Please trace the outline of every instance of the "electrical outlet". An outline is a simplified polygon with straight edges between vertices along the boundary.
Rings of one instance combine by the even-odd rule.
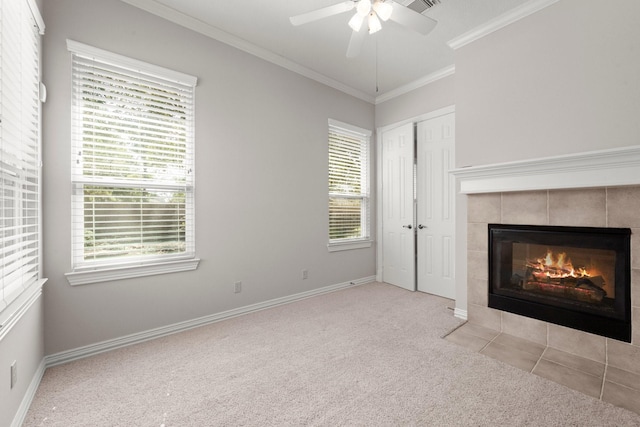
[[[242,289],[242,282],[240,281],[236,282],[235,281],[234,288],[234,293],[240,293]]]
[[[11,365],[11,376],[10,386],[11,390],[16,384],[17,382],[17,361],[13,361],[13,362]]]
[[[308,279],[308,271],[307,269],[303,269],[302,272],[302,279]]]

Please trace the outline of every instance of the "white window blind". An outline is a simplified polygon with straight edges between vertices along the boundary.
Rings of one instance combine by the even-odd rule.
[[[27,0],[1,0],[0,5],[0,166],[2,198],[0,202],[2,231],[0,237],[1,254],[0,311],[40,278],[40,131],[39,70],[40,41],[39,30],[45,30],[36,9],[37,21]]]
[[[73,257],[74,271],[155,263],[195,257],[194,228],[194,102],[195,78],[70,41],[67,45],[72,53],[72,113]]]
[[[330,120],[329,127],[329,242],[334,244],[369,239],[369,144],[370,132],[350,125]]]

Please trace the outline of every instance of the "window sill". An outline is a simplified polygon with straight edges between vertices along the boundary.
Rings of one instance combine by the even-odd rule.
[[[372,246],[372,240],[360,240],[356,241],[352,241],[336,243],[329,243],[327,246],[329,252],[333,252],[349,250],[357,249],[368,248]]]
[[[70,285],[75,286],[110,281],[140,277],[193,270],[197,269],[200,260],[196,258],[192,259],[131,266],[110,268],[105,268],[67,273],[65,275]]]
[[[0,342],[11,329],[22,317],[39,297],[42,292],[42,287],[47,280],[46,278],[37,280],[21,293],[6,306],[4,301],[0,298]]]

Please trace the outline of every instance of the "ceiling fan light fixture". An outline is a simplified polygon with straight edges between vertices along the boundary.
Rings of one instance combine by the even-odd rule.
[[[367,16],[370,12],[372,7],[371,2],[370,0],[359,0],[356,7],[357,13],[361,15],[363,18]]]
[[[368,34],[374,34],[382,29],[381,21],[393,20],[394,22],[422,35],[425,35],[432,31],[437,24],[436,20],[422,14],[413,7],[409,7],[404,3],[415,3],[422,2],[431,6],[438,4],[442,0],[394,0],[348,0],[342,0],[342,2],[290,17],[291,24],[296,26],[316,21],[356,9],[356,13],[350,18],[348,24],[352,31],[347,52],[347,58],[353,58],[358,55]],[[367,33],[361,29],[366,18],[368,29]]]
[[[350,20],[348,24],[354,31],[359,32],[362,26],[364,20],[364,16],[363,16],[358,13],[356,13]]]
[[[377,15],[382,21],[386,21],[390,18],[393,11],[393,6],[389,3],[379,0],[374,3],[372,7],[374,11],[375,11]]]
[[[375,12],[371,12],[368,19],[369,34],[373,34],[377,32],[382,29],[381,23],[377,16]]]

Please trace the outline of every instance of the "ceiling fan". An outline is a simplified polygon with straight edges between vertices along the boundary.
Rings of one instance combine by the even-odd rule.
[[[295,26],[301,25],[356,9],[356,12],[349,21],[349,25],[353,30],[347,51],[347,57],[351,58],[356,57],[359,53],[367,33],[363,29],[363,23],[367,18],[368,33],[373,34],[382,28],[380,20],[385,21],[390,19],[402,25],[423,35],[427,34],[435,28],[437,21],[391,0],[354,0],[348,0],[343,2],[302,14],[290,17],[290,22]]]

